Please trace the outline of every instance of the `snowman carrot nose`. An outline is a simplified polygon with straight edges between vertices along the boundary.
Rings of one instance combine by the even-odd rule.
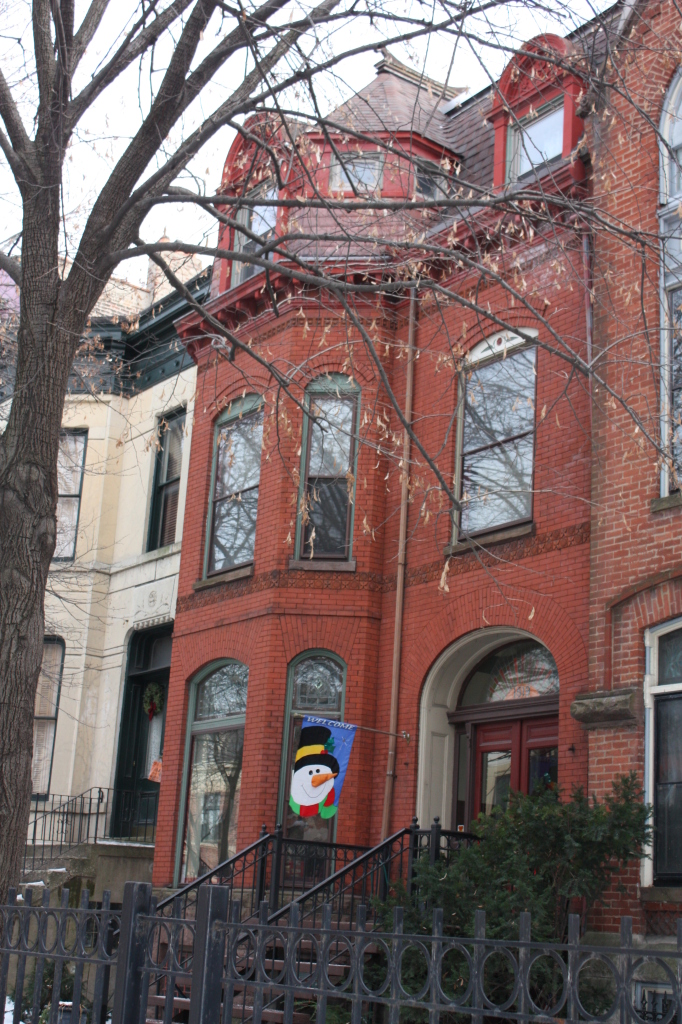
[[[312,776],[312,785],[315,787],[319,786],[332,779],[336,777],[339,773],[322,773],[320,774],[316,774]]]

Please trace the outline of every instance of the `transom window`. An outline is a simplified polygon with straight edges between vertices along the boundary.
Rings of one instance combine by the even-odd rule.
[[[60,434],[58,458],[58,500],[56,516],[57,520],[56,541],[53,559],[57,561],[66,561],[73,560],[75,555],[80,508],[87,437],[87,430],[63,430]]]
[[[357,192],[361,194],[373,194],[380,191],[382,182],[383,164],[383,157],[381,153],[361,154],[342,153],[339,158],[333,156],[330,172],[330,191],[335,192]]]
[[[233,248],[237,253],[260,255],[259,250],[274,238],[277,218],[277,205],[254,205],[238,209],[235,220],[246,230],[235,228]],[[231,286],[235,287],[244,281],[261,272],[262,268],[255,264],[235,259],[232,266]],[[270,201],[278,200],[278,191],[275,186],[263,185],[248,194],[247,198],[251,200],[262,199]],[[262,258],[269,258],[267,254]]]
[[[513,181],[561,156],[563,151],[563,137],[564,117],[563,98],[558,105],[543,109],[536,115],[524,117],[518,124],[511,127],[508,139],[509,156],[508,161],[509,169],[508,178]]]
[[[498,334],[475,348],[460,376],[457,445],[456,485],[463,508],[455,524],[455,542],[460,538],[530,519],[532,511],[536,378],[536,347],[517,348],[521,339]],[[504,343],[502,357],[493,357],[501,338]]]
[[[349,388],[347,380],[332,393],[327,390],[309,392],[305,427],[304,472],[300,507],[298,549],[300,558],[346,560],[350,558],[352,513],[355,478],[354,474],[356,426],[358,402],[358,394]]]
[[[192,716],[189,727],[185,817],[179,882],[185,882],[215,868],[236,852],[245,717],[248,685],[248,666],[233,660],[216,668],[195,685]]]
[[[257,407],[246,413],[241,410],[217,429],[216,438],[214,482],[210,514],[210,534],[207,567],[208,575],[253,562],[258,503],[263,426],[263,410]]]

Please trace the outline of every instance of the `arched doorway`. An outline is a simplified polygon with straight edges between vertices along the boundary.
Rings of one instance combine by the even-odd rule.
[[[446,828],[467,828],[472,819],[495,806],[504,806],[511,788],[529,792],[541,777],[557,778],[559,680],[553,656],[537,639],[522,631],[508,628],[489,628],[463,637],[442,653],[426,679],[421,701],[418,799],[417,813],[421,821],[429,821],[437,814]]]

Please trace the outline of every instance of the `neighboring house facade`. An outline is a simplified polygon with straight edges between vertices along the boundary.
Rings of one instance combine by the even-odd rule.
[[[262,824],[282,823],[286,836],[368,844],[409,823],[415,813],[424,824],[438,815],[445,828],[465,828],[480,811],[504,804],[510,787],[530,791],[540,777],[559,782],[565,789],[588,784],[588,737],[569,709],[589,678],[590,494],[589,397],[578,380],[566,382],[561,361],[538,343],[538,319],[521,308],[510,309],[504,287],[490,280],[482,286],[486,302],[526,335],[473,320],[453,303],[438,309],[433,301],[353,299],[403,409],[406,397],[411,329],[420,358],[414,360],[413,419],[416,431],[464,502],[460,521],[439,514],[437,494],[410,502],[399,675],[394,672],[401,473],[384,453],[401,435],[400,421],[381,395],[366,346],[355,344],[339,301],[288,284],[269,268],[270,293],[261,268],[218,260],[214,267],[210,312],[248,343],[299,374],[291,374],[292,397],[280,395],[244,352],[221,358],[220,344],[194,313],[177,326],[198,371],[187,506],[174,633],[154,875],[156,885],[181,884],[255,839]],[[383,155],[338,130],[332,148],[321,135],[309,138],[316,186],[324,195],[352,197],[352,186],[386,198],[437,194],[461,181],[483,193],[539,165],[517,146],[508,159],[504,108],[486,91],[462,103],[385,54],[374,81],[330,118],[376,136],[388,147]],[[289,782],[304,714],[344,720],[359,726],[337,816],[298,817],[289,804]],[[551,165],[550,192],[585,189],[586,165],[574,152],[584,127],[576,111],[581,84],[571,75],[549,75],[539,84],[549,117],[542,159]],[[558,264],[530,246],[522,254],[530,281],[543,280],[553,291],[548,321],[585,355],[589,337],[584,305],[571,300],[571,281],[583,279],[582,246],[567,244]],[[384,219],[380,211],[363,213],[363,245],[302,242],[304,252],[351,273],[372,271],[371,231],[418,238],[425,218]],[[237,214],[241,225],[273,236],[296,227],[323,235],[333,222],[326,212],[292,213],[256,205]],[[221,189],[267,199],[272,186],[245,141],[238,139],[228,155]],[[464,249],[472,223],[444,221],[436,214],[426,221],[430,233]],[[398,684],[398,740],[388,806],[386,789],[392,697]],[[283,147],[284,197],[311,193],[304,173],[288,165]],[[464,267],[446,282],[466,295],[482,283]],[[223,245],[249,255],[251,240],[237,230],[223,235]],[[570,244],[576,231],[558,212],[553,229]],[[453,350],[462,354],[459,403],[452,372]],[[266,121],[249,128],[265,133],[271,152],[278,144]],[[488,503],[476,496],[486,481],[497,493]],[[532,97],[515,98],[523,119]],[[252,189],[244,180],[245,168],[253,166]],[[473,553],[461,531],[477,538]]]
[[[113,279],[92,314],[89,334],[76,358],[64,409],[58,467],[57,541],[46,593],[44,655],[35,708],[32,811],[28,843],[35,844],[40,865],[49,867],[40,843],[55,840],[51,812],[69,802],[79,833],[70,824],[66,845],[81,837],[145,846],[147,851],[113,851],[117,876],[148,878],[155,833],[167,687],[183,525],[196,370],[176,334],[173,321],[187,312],[187,301],[151,275],[146,289]],[[208,294],[210,272],[186,260],[174,268],[199,301]],[[96,878],[98,892],[107,880]]]

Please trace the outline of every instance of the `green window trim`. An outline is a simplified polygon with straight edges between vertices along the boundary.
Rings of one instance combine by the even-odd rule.
[[[261,410],[264,406],[264,400],[262,395],[251,393],[231,403],[215,421],[212,454],[209,497],[205,533],[205,545],[202,575],[202,580],[209,578],[210,551],[212,542],[213,513],[217,467],[218,443],[221,429],[226,425],[253,412]]]
[[[361,403],[361,388],[344,374],[333,372],[319,377],[307,386],[304,397],[304,415],[302,431],[299,487],[298,491],[294,555],[295,560],[299,560],[305,557],[303,536],[304,530],[301,513],[301,506],[307,483],[308,449],[311,431],[311,420],[309,412],[311,397],[320,396],[350,396],[356,399],[352,463],[354,481],[348,529],[348,544],[346,558],[338,560],[345,563],[352,559],[355,507],[355,499],[357,491],[357,470],[359,450],[359,434]]]
[[[190,682],[185,740],[183,754],[183,762],[174,865],[173,882],[174,889],[178,887],[182,868],[182,858],[190,768],[190,759],[193,735],[218,731],[222,729],[244,727],[246,719],[246,714],[237,714],[224,718],[195,722],[195,718],[198,687],[202,682],[219,669],[229,664],[244,665],[239,659],[226,657],[212,661],[198,672]]]
[[[314,657],[325,657],[337,663],[342,670],[343,684],[339,722],[344,720],[347,677],[347,665],[343,658],[331,650],[319,648],[313,648],[302,652],[295,656],[287,667],[287,679],[280,770],[280,777],[277,807],[277,823],[284,823],[284,817],[288,800],[289,786],[287,764],[291,731],[291,726],[293,707],[293,691],[295,670],[300,663]],[[334,818],[332,842],[335,838],[338,814]]]

